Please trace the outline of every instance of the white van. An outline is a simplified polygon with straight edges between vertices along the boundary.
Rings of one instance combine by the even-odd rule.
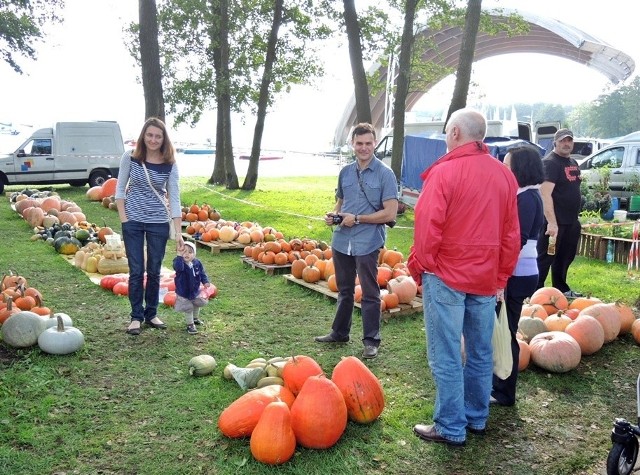
[[[121,157],[124,152],[124,145],[119,125],[111,121],[96,121],[94,122],[56,122],[53,127],[36,130],[11,153],[0,155],[0,194],[4,191],[4,186],[22,184],[27,185],[68,183],[74,186],[99,186],[111,177],[117,177]]]

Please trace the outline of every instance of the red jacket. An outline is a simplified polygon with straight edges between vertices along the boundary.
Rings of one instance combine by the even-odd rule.
[[[490,155],[487,146],[480,142],[473,142],[458,147],[441,158],[421,175],[423,187],[415,208],[414,242],[409,257],[408,266],[414,279],[421,285],[421,274],[425,272],[433,273],[455,290],[476,295],[495,295],[498,288],[504,288],[516,264],[520,250],[520,237],[517,202],[517,182],[511,171],[499,161]]]

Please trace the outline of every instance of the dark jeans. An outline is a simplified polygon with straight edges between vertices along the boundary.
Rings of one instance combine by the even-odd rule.
[[[146,223],[134,221],[127,221],[122,224],[123,237],[129,268],[129,300],[132,308],[131,319],[141,321],[150,321],[156,316],[159,299],[159,287],[161,268],[169,235],[169,223]],[[145,239],[146,241],[146,270],[145,267]],[[145,269],[147,274],[146,281],[146,287],[144,283]]]
[[[332,335],[338,339],[343,339],[349,336],[354,306],[354,294],[356,273],[358,275],[362,291],[361,309],[363,328],[363,344],[379,347],[380,341],[380,321],[381,317],[380,300],[380,290],[377,280],[377,272],[379,249],[365,256],[354,256],[343,254],[334,250],[333,259],[338,290],[337,310],[332,326]]]
[[[519,321],[524,299],[530,297],[535,290],[538,282],[538,275],[531,276],[513,276],[508,280],[505,292],[505,302],[498,303],[496,307],[496,313],[500,312],[500,306],[506,304],[508,324],[511,336],[511,346],[513,361],[512,371],[510,376],[505,381],[493,374],[492,395],[500,404],[509,406],[515,404],[516,400],[516,390],[520,349],[516,336]]]
[[[575,258],[580,237],[581,231],[581,225],[577,220],[572,224],[558,226],[558,234],[556,240],[556,255],[551,255],[547,254],[549,236],[544,234],[540,236],[537,246],[538,257],[537,261],[539,273],[539,277],[537,288],[545,287],[546,278],[551,268],[551,285],[564,293],[571,289],[567,282],[567,275],[569,267]],[[542,229],[546,231],[546,220]]]

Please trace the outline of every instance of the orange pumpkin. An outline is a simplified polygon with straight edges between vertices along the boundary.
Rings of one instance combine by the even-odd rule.
[[[600,350],[604,343],[605,335],[602,325],[594,318],[588,315],[582,315],[572,322],[566,327],[565,332],[573,337],[578,343],[581,349],[582,355],[590,355]]]
[[[308,265],[303,269],[302,274],[302,278],[305,282],[310,283],[315,283],[319,281],[321,276],[319,268],[313,265]]]
[[[417,296],[417,285],[412,277],[404,275],[401,275],[389,281],[387,285],[389,292],[398,295],[399,303],[408,304]],[[388,255],[391,251],[387,251]]]
[[[328,288],[333,292],[338,292],[338,286],[335,274],[333,274],[328,277],[327,282]]]
[[[395,308],[399,306],[399,299],[398,295],[393,293],[388,292],[382,296],[382,298],[385,303],[385,307],[386,309],[390,309]]]
[[[113,195],[115,195],[117,182],[117,178],[108,178],[102,185],[101,198],[109,197]]]
[[[223,410],[218,419],[218,427],[222,434],[231,438],[238,438],[250,436],[258,423],[261,416],[265,408],[269,403],[281,400],[288,406],[291,407],[296,397],[285,386],[277,385],[270,385],[262,388],[255,389],[242,395]]]
[[[550,315],[543,321],[548,331],[564,331],[567,326],[572,322],[572,319],[566,315],[561,310],[555,314]]]
[[[323,370],[317,362],[311,357],[303,355],[298,355],[289,360],[284,366],[282,372],[282,378],[284,382],[284,386],[288,388],[294,396],[297,396],[306,380],[310,377],[324,374]]]
[[[619,334],[621,335],[626,334],[631,332],[631,328],[636,318],[632,308],[620,302],[616,303],[618,311],[620,315],[621,326]]]
[[[631,333],[633,337],[635,342],[639,345],[640,345],[640,319],[636,319],[632,324]]]
[[[602,325],[604,332],[604,343],[608,343],[616,339],[620,331],[621,324],[620,315],[615,304],[609,304],[601,303],[592,305],[581,311],[578,318],[583,315],[588,315],[593,317]]]
[[[402,263],[404,259],[403,253],[396,249],[391,250],[386,250],[383,256],[382,263],[387,265],[393,268],[397,264]]]
[[[529,366],[531,357],[530,348],[527,342],[519,338],[517,341],[519,345],[519,354],[518,371],[521,372],[525,370]]]
[[[335,367],[331,378],[343,395],[347,408],[349,419],[362,424],[370,423],[379,417],[385,407],[385,400],[382,385],[378,379],[364,363],[354,356],[343,357]]]
[[[293,261],[291,268],[291,272],[294,277],[298,279],[302,279],[302,274],[307,265],[305,261],[301,259],[297,259]]]
[[[388,283],[392,278],[393,271],[388,265],[382,265],[377,267],[377,279],[378,285],[382,288],[386,288]]]
[[[521,312],[521,316],[537,317],[543,320],[547,318],[548,315],[544,307],[540,304],[524,303]]]
[[[529,344],[531,352],[531,360],[538,366],[551,372],[558,373],[564,373],[576,368],[579,364],[581,359],[581,348],[575,339],[567,333],[556,331],[540,333],[534,337]]]
[[[597,303],[603,303],[599,298],[588,296],[583,297],[579,297],[574,299],[569,305],[569,309],[576,309],[581,310]]]
[[[548,315],[556,314],[560,310],[566,310],[568,307],[568,300],[561,291],[553,287],[542,287],[534,292],[534,293],[530,298],[530,303],[535,304],[539,304],[543,306]]]
[[[291,425],[291,413],[288,405],[281,401],[276,401],[268,404],[264,409],[254,429],[251,434],[250,443],[250,449],[252,454],[255,459],[263,463],[271,465],[279,465],[285,463],[294,455],[296,446],[296,438]]]
[[[322,375],[308,377],[291,407],[292,428],[299,444],[304,447],[314,449],[326,449],[335,445],[342,435],[346,427],[348,419],[348,411],[343,395],[334,382]]]

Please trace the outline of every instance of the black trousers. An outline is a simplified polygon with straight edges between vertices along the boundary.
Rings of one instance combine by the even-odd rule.
[[[556,240],[556,255],[551,255],[547,254],[549,235],[544,235],[540,236],[537,246],[538,257],[537,261],[539,273],[539,278],[537,288],[544,287],[550,269],[551,271],[551,285],[564,293],[571,289],[567,282],[567,275],[569,267],[575,258],[580,237],[581,231],[581,225],[577,220],[572,224],[558,226],[558,234]],[[542,229],[546,230],[547,222],[545,221]]]
[[[501,405],[510,406],[516,403],[516,390],[520,349],[516,336],[520,317],[524,300],[532,295],[536,288],[538,281],[538,275],[532,275],[530,276],[513,276],[508,280],[505,292],[505,301],[497,304],[495,313],[499,313],[501,305],[506,305],[508,324],[511,336],[511,346],[513,361],[512,372],[508,378],[503,380],[493,374],[492,395]]]

